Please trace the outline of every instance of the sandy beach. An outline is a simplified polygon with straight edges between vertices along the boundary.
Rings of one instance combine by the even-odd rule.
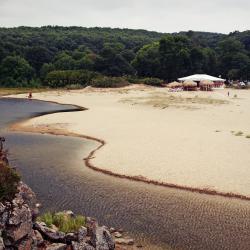
[[[99,169],[117,174],[153,181],[206,190],[215,190],[219,192],[239,194],[250,197],[250,137],[250,90],[230,90],[230,96],[227,95],[228,90],[218,90],[211,92],[192,92],[170,93],[167,88],[156,88],[136,85],[121,89],[97,89],[87,88],[82,90],[68,91],[54,91],[34,94],[34,98],[46,101],[52,101],[67,104],[73,104],[88,108],[84,111],[65,113],[59,113],[38,117],[22,123],[14,128],[26,131],[47,132],[77,134],[96,138],[106,143],[94,153],[89,161],[91,165]],[[14,96],[21,98],[27,96],[22,94]]]

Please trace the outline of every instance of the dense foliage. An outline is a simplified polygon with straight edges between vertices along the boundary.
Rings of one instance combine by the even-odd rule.
[[[0,28],[0,86],[14,86],[19,87],[45,85],[55,87],[63,87],[67,85],[79,85],[84,86],[94,83],[101,87],[100,75],[116,77],[125,77],[158,78],[170,81],[189,74],[200,73],[205,73],[230,79],[248,80],[250,76],[250,31],[229,33],[229,35],[191,31],[171,34],[166,34],[141,30],[120,29],[46,26],[39,28],[24,27],[14,28]],[[108,78],[103,78],[104,86],[108,85],[106,82]]]
[[[20,179],[20,177],[15,170],[8,165],[5,159],[6,159],[6,153],[2,151],[0,151],[0,201],[4,200],[5,199],[12,199],[14,195],[17,191],[17,184],[19,183]]]

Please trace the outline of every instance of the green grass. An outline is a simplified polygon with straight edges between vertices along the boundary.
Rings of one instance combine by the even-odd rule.
[[[47,226],[50,227],[53,225],[54,225],[61,231],[65,233],[68,233],[78,231],[81,226],[85,226],[86,221],[84,216],[78,215],[74,217],[69,216],[71,215],[67,215],[63,212],[53,213],[48,212],[42,215],[43,216],[38,217],[38,221],[42,221],[42,222],[46,223]]]
[[[241,131],[236,132],[234,135],[237,136],[242,136],[243,134],[243,132]]]

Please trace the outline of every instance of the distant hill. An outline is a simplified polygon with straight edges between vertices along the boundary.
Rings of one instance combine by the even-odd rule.
[[[73,71],[86,70],[109,76],[120,76],[129,75],[139,77],[157,77],[169,81],[176,79],[176,76],[195,73],[207,73],[215,75],[221,75],[226,78],[235,79],[250,79],[250,31],[238,32],[233,32],[228,35],[223,34],[198,31],[186,31],[170,34],[144,30],[103,28],[97,27],[91,28],[77,27],[45,26],[43,27],[30,27],[0,28],[0,85],[17,86],[29,86],[34,83],[45,84],[48,73],[52,71],[60,71],[59,75],[68,70]],[[73,74],[82,77],[82,73]],[[73,82],[78,83],[77,78]]]

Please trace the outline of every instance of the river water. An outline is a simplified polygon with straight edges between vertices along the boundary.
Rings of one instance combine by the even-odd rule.
[[[32,100],[0,99],[0,131],[7,139],[6,145],[10,152],[10,161],[22,175],[23,179],[36,193],[39,200],[43,205],[43,210],[57,210],[69,209],[88,216],[96,217],[100,223],[129,231],[147,249],[241,249],[250,249],[250,202],[241,200],[188,192],[169,188],[151,185],[113,177],[96,172],[86,167],[82,159],[87,156],[90,151],[97,146],[96,142],[71,137],[9,132],[5,129],[11,123],[47,112],[56,112],[67,109],[71,110],[73,106],[61,105]]]

